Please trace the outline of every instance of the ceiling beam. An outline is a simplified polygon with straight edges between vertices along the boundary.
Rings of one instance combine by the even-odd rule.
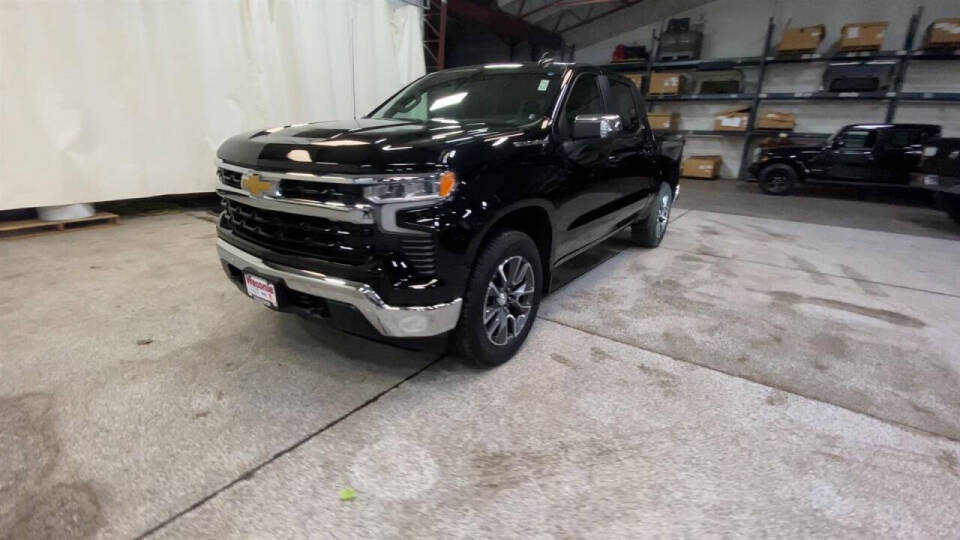
[[[447,8],[450,15],[459,19],[467,20],[487,26],[508,40],[519,41],[528,41],[533,44],[552,49],[560,49],[563,43],[562,38],[559,34],[527,22],[520,17],[501,10],[494,6],[469,0],[448,0]]]
[[[572,25],[558,31],[558,33],[562,35],[564,33],[574,29],[588,24],[624,9],[638,4],[644,0],[623,0],[618,6],[613,8],[593,17],[589,17]]]

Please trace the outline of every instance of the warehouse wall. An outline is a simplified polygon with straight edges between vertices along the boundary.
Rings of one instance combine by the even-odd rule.
[[[363,115],[403,85],[424,73],[420,9],[398,0],[304,0],[196,2],[161,2],[146,0],[115,2],[40,2],[33,0],[0,1],[0,210],[34,206],[76,203],[212,190],[214,185],[214,151],[225,138],[242,131],[285,124]]]
[[[889,21],[883,49],[899,49],[903,47],[910,17],[920,5],[925,8],[919,27],[919,34],[936,18],[960,17],[960,4],[953,0],[718,0],[678,14],[673,17],[690,17],[693,23],[702,17],[704,24],[703,58],[758,56],[762,50],[768,19],[773,16],[776,27],[773,44],[778,43],[785,27],[825,23],[828,34],[819,52],[826,52],[835,46],[843,23],[883,20]],[[848,123],[884,121],[886,102],[808,102],[766,102],[761,109],[794,112],[797,116],[797,131],[830,132]],[[912,61],[904,87],[905,91],[955,91],[960,85],[960,62]],[[764,91],[814,91],[819,89],[824,63],[769,65]],[[939,103],[901,103],[895,121],[940,123],[946,136],[960,136],[960,105]],[[576,61],[592,63],[608,63],[614,46],[620,43],[650,46],[653,28],[661,28],[658,21],[576,50]],[[718,137],[688,137],[685,154],[720,154],[724,157],[723,177],[735,177],[739,169],[742,138]],[[736,106],[736,102],[678,102],[657,104],[655,110],[680,112],[680,129],[711,129],[716,112]],[[757,69],[744,68],[748,89],[757,80]]]

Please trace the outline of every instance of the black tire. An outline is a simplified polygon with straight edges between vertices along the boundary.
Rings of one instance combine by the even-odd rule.
[[[792,166],[780,163],[768,165],[761,170],[758,176],[758,182],[759,186],[764,193],[775,195],[786,195],[793,191],[797,184],[799,179],[797,172]]]
[[[634,243],[642,247],[655,248],[659,246],[666,232],[669,222],[669,218],[673,200],[673,190],[669,183],[661,182],[657,194],[647,217],[634,223],[631,227],[631,238]]]
[[[528,235],[517,231],[504,231],[498,233],[482,247],[467,287],[459,321],[453,335],[453,344],[461,356],[480,365],[491,366],[502,364],[511,358],[523,344],[536,318],[543,289],[543,274],[539,251],[536,245]],[[529,299],[529,311],[518,333],[503,344],[494,343],[494,337],[488,336],[488,326],[484,324],[484,315],[491,309],[502,309],[496,306],[487,306],[488,286],[493,285],[498,278],[500,265],[520,257],[530,265],[534,282],[532,295]]]

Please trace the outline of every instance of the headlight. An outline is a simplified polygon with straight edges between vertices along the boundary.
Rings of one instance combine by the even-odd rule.
[[[364,197],[372,202],[379,203],[417,201],[448,198],[454,192],[457,182],[455,175],[451,170],[444,173],[421,177],[388,179],[381,183],[364,188]]]
[[[923,156],[926,157],[932,157],[936,155],[938,150],[938,148],[934,146],[928,146],[923,148]]]

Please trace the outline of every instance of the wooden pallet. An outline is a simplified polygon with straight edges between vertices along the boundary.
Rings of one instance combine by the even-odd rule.
[[[94,216],[66,220],[46,221],[35,219],[0,222],[0,238],[31,236],[37,234],[62,231],[94,226],[111,225],[119,225],[119,216],[115,214],[106,212],[97,212]]]

